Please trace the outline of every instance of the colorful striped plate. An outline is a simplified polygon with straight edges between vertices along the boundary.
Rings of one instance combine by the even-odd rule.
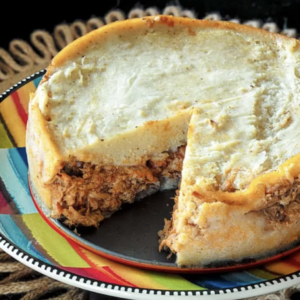
[[[236,270],[224,273],[202,274],[177,274],[146,270],[125,265],[115,262],[91,252],[69,238],[61,235],[48,225],[37,211],[33,203],[28,186],[26,149],[25,148],[25,129],[27,118],[27,109],[30,92],[34,92],[44,72],[42,71],[27,78],[0,96],[0,225],[0,247],[9,254],[26,265],[48,276],[77,287],[99,293],[131,299],[173,299],[179,297],[187,299],[239,299],[268,293],[300,283],[300,250],[287,256],[281,257],[275,261],[245,270]]]

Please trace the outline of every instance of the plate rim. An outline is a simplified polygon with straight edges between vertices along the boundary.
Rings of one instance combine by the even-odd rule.
[[[51,278],[65,283],[81,289],[89,291],[116,297],[121,297],[125,299],[140,300],[149,300],[156,299],[160,300],[171,299],[175,297],[180,297],[186,299],[195,299],[195,297],[200,297],[204,300],[210,299],[227,300],[234,300],[263,295],[287,288],[300,283],[300,271],[259,283],[249,284],[240,287],[219,289],[193,290],[167,290],[139,288],[124,286],[93,279],[64,270],[56,266],[51,265],[38,259],[21,249],[2,234],[0,232],[0,248],[14,258],[28,267],[41,273]]]
[[[3,101],[14,92],[20,88],[24,85],[33,80],[45,74],[47,69],[43,69],[41,70],[36,72],[29,76],[28,76],[21,80],[16,83],[5,91],[1,93],[0,94],[0,104]]]
[[[110,296],[119,297],[136,300],[143,299],[162,299],[178,297],[186,299],[195,299],[195,297],[201,297],[203,300],[208,299],[226,300],[243,299],[249,297],[259,296],[278,291],[300,283],[300,270],[286,275],[282,275],[274,279],[269,279],[262,282],[250,284],[246,284],[242,286],[231,288],[196,290],[165,290],[130,287],[106,282],[90,278],[61,269],[57,266],[51,265],[38,259],[20,248],[2,233],[0,231],[0,248],[15,259],[26,266],[54,279],[79,288],[93,292]],[[5,91],[0,94],[0,103],[22,86],[46,73],[46,69],[43,69],[21,80]]]

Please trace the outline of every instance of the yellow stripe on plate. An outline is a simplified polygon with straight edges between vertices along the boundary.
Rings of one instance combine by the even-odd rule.
[[[16,109],[11,96],[8,96],[4,101],[0,103],[0,112],[7,127],[17,146],[20,147],[24,147],[25,145],[25,125],[19,116]]]
[[[27,114],[28,114],[28,106],[30,97],[30,93],[31,93],[35,92],[36,88],[33,82],[34,81],[30,81],[30,82],[23,86],[19,89],[18,88],[18,93],[22,106]]]

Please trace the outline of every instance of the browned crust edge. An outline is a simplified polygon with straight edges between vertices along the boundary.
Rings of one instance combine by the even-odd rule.
[[[200,29],[211,30],[220,28],[228,30],[232,30],[242,34],[244,33],[259,36],[267,36],[272,39],[275,40],[289,41],[294,40],[294,48],[299,47],[300,43],[297,39],[294,39],[281,34],[269,32],[265,30],[235,23],[224,21],[217,21],[193,19],[181,17],[167,16],[152,16],[136,19],[128,19],[124,21],[119,21],[106,25],[79,38],[68,45],[57,54],[53,59],[44,77],[43,81],[46,81],[55,69],[56,68],[62,66],[64,63],[84,54],[88,49],[94,47],[95,44],[100,44],[105,41],[108,36],[116,34],[122,34],[122,32],[139,31],[144,31],[150,29],[162,27],[173,27],[185,29],[188,28],[188,34],[194,35],[195,33],[194,29]]]

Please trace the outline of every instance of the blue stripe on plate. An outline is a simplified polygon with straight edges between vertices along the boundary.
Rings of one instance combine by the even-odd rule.
[[[16,150],[18,153],[20,157],[23,161],[26,166],[27,169],[28,167],[28,163],[26,151],[26,148],[16,148]]]
[[[16,147],[12,149],[0,149],[0,176],[2,180],[5,185],[7,191],[13,199],[16,206],[21,214],[30,213],[36,213],[37,211],[33,203],[30,193],[28,185],[28,180],[27,176],[28,168],[24,160],[22,150],[17,150]],[[22,155],[18,154],[21,151]]]
[[[257,283],[262,281],[262,278],[256,276],[246,271],[241,271],[237,272],[233,272],[222,275],[220,276],[225,279],[226,277],[226,280],[231,282],[235,282],[240,285],[242,285],[251,282],[252,284]]]
[[[13,149],[8,149],[9,156],[8,156],[10,164],[15,173],[15,174],[19,179],[20,183],[23,185],[24,189],[28,194],[30,197],[30,193],[28,187],[28,171],[27,158],[25,163],[25,159],[26,155],[25,148],[19,148],[21,149],[15,148],[11,148]]]
[[[245,285],[259,283],[265,280],[265,279],[255,276],[251,274],[246,271],[239,271],[241,272],[236,272],[221,274],[208,274],[204,276],[200,275],[197,279],[193,276],[187,275],[183,275],[186,279],[195,284],[209,289],[219,289],[239,287]]]
[[[36,88],[38,86],[43,76],[42,76],[35,78],[33,81],[33,82]]]
[[[14,244],[16,245],[22,250],[30,255],[51,265],[52,263],[48,260],[38,251],[34,245],[37,242],[33,239],[29,240],[21,229],[23,226],[23,230],[28,231],[27,227],[23,222],[20,215],[10,216],[12,215],[0,215],[0,231],[2,235],[3,235]],[[14,220],[14,218],[18,219],[18,225]]]

